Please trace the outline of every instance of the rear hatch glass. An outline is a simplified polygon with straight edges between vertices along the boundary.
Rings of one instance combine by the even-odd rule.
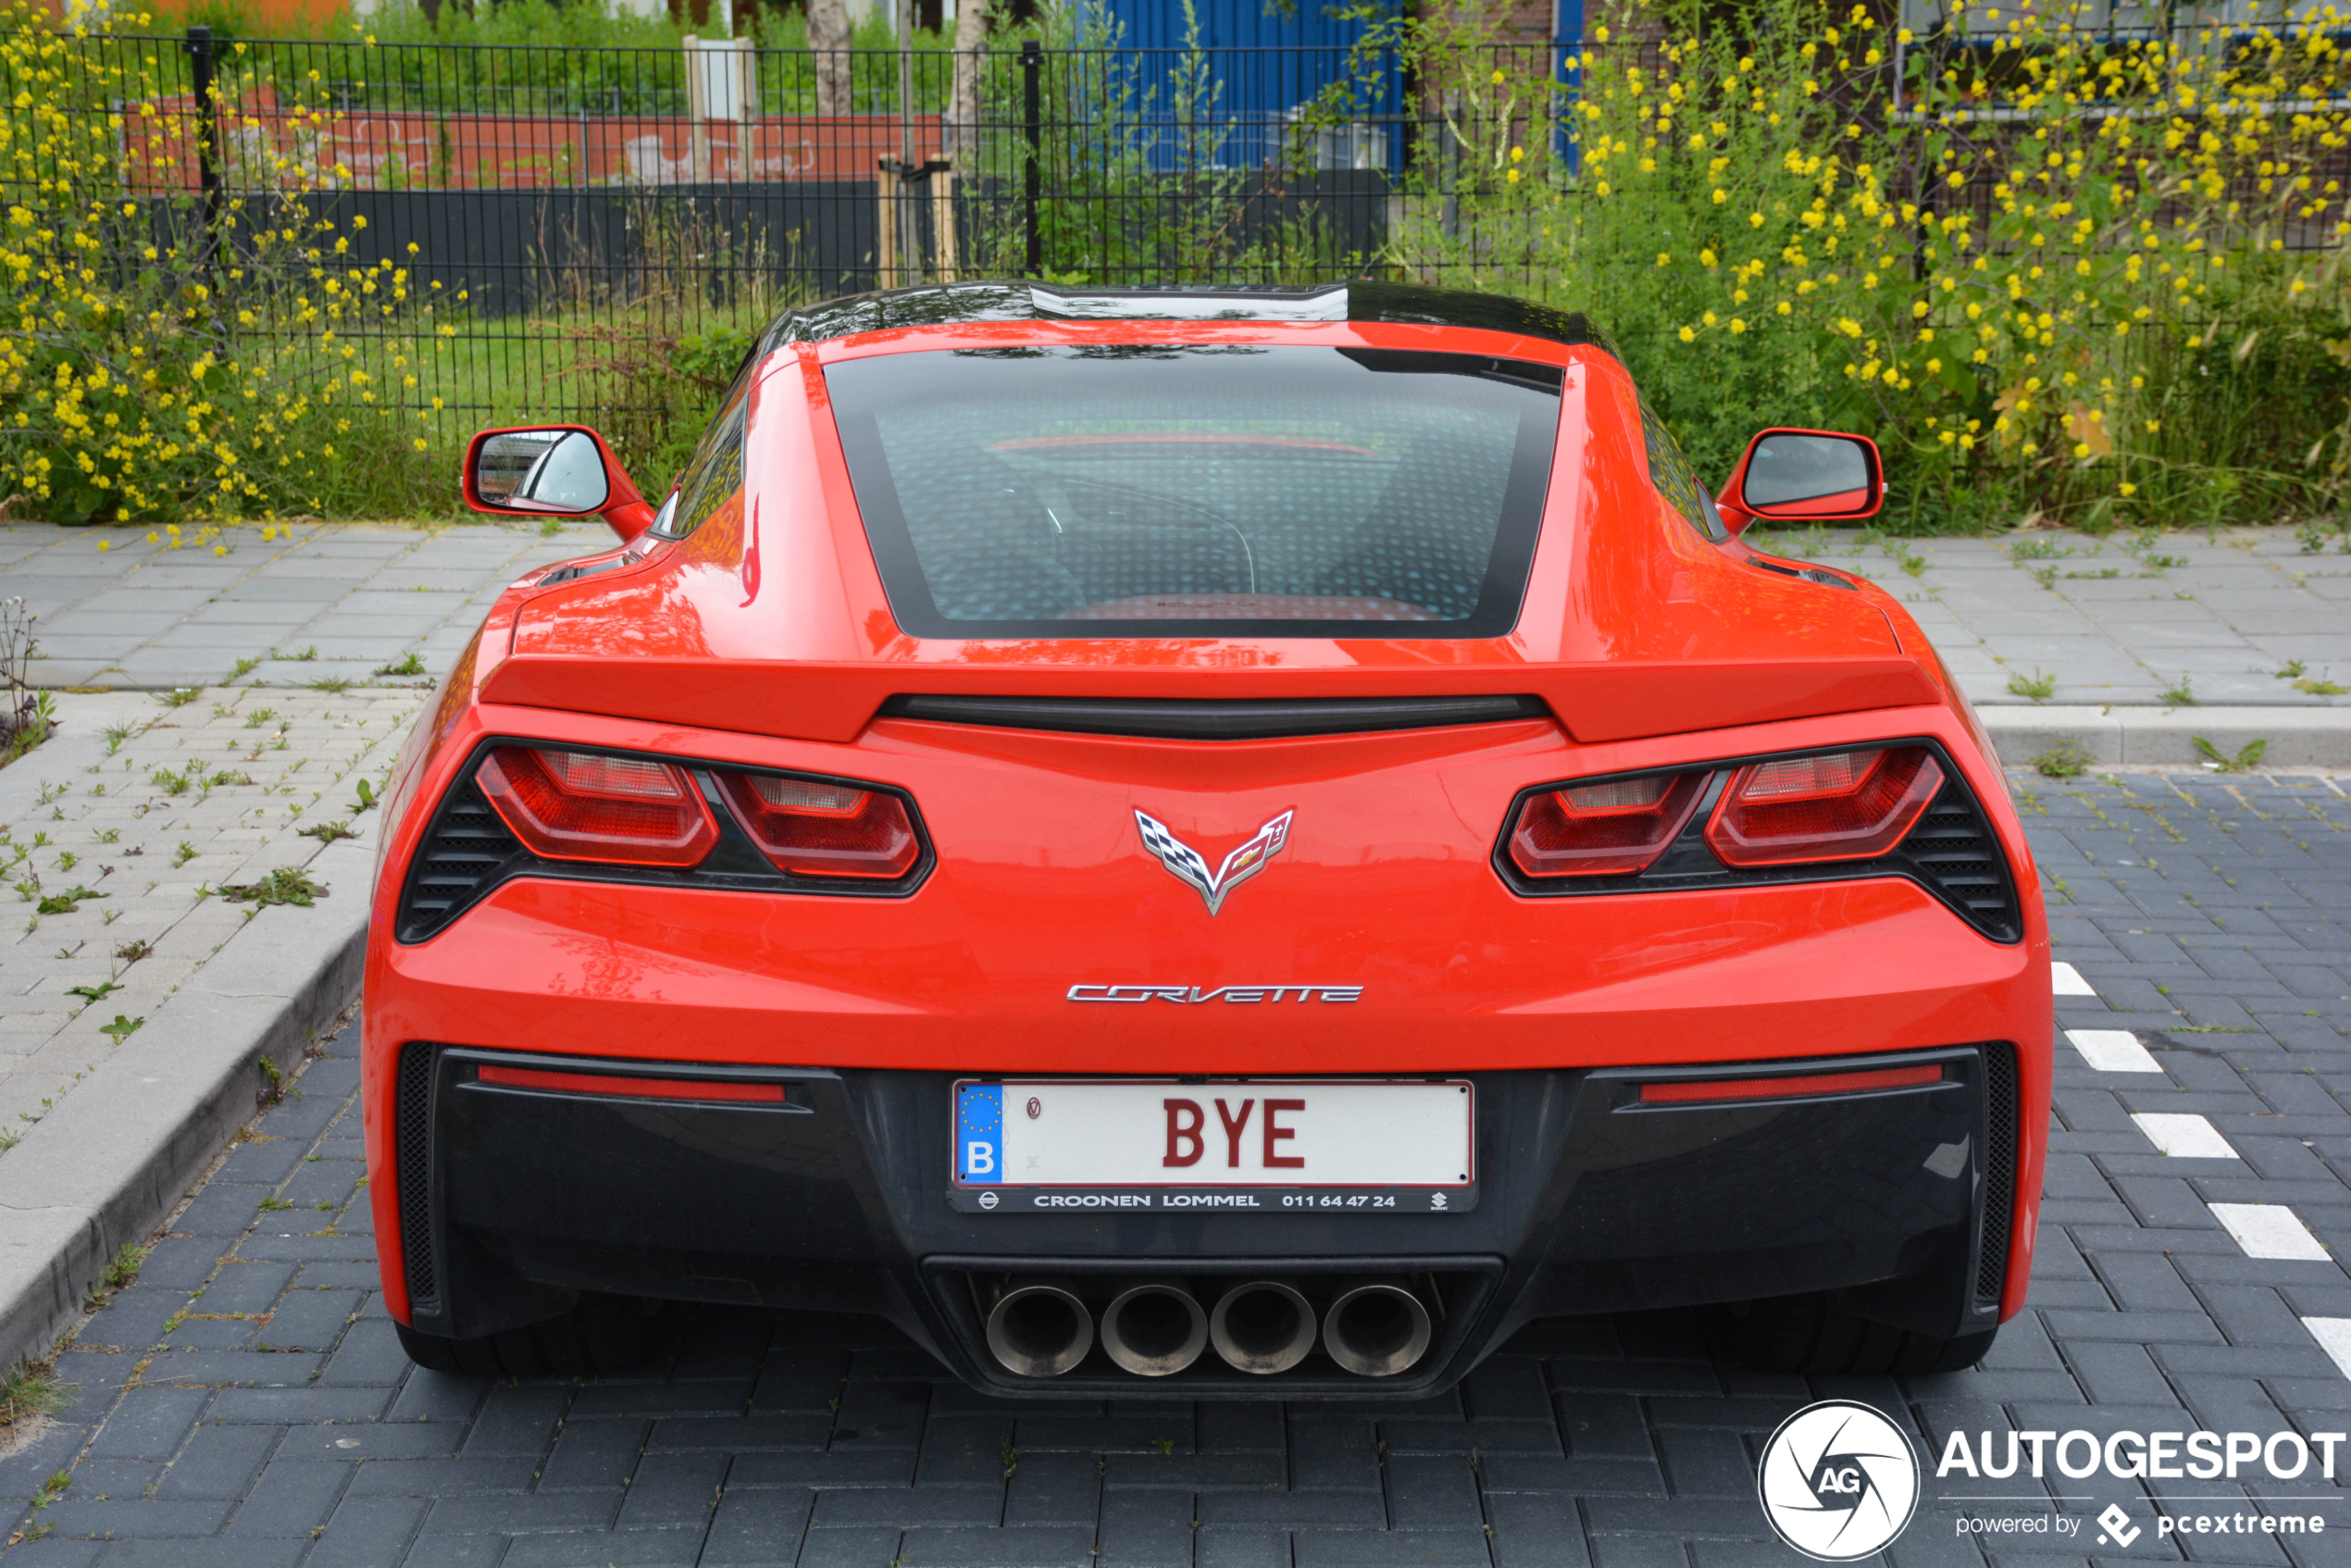
[[[1540,517],[1559,415],[1559,368],[1456,354],[1267,345],[1096,346],[908,352],[836,363],[825,373],[857,500],[897,622],[912,635],[935,637],[1269,636],[1479,638],[1505,635],[1516,620]]]

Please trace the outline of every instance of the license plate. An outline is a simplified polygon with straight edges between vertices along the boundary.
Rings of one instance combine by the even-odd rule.
[[[1474,1205],[1474,1089],[1462,1081],[1039,1079],[954,1084],[952,1205],[965,1212],[1461,1212]]]

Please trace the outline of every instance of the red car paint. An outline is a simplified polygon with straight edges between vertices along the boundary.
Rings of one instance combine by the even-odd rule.
[[[411,737],[386,800],[366,981],[364,1089],[371,1188],[390,1312],[407,1318],[390,1116],[393,1056],[407,1039],[659,1061],[933,1068],[966,1073],[1358,1074],[1775,1060],[2003,1039],[2018,1044],[2021,1114],[2004,1318],[2021,1307],[2036,1226],[2050,1089],[2050,953],[2031,854],[1988,743],[1918,627],[1895,598],[1862,581],[1849,593],[1759,568],[1746,542],[1710,543],[1652,488],[1632,384],[1605,352],[1474,329],[1386,324],[1104,320],[969,323],[889,330],[776,350],[753,374],[742,492],[684,541],[637,538],[633,562],[553,587],[522,580],[502,596]],[[834,431],[821,367],[857,355],[1030,343],[1282,343],[1453,350],[1564,367],[1553,477],[1520,617],[1491,640],[1221,638],[917,640],[893,621]],[[418,945],[392,941],[394,905],[429,810],[481,739],[499,736],[799,770],[900,787],[920,804],[938,865],[909,898],[875,900],[516,879]],[[1984,806],[2018,885],[2023,940],[1989,941],[1914,883],[1896,878],[1550,900],[1514,894],[1488,861],[1517,792],[1546,781],[1909,737],[1938,740]],[[1474,728],[1208,744],[953,726],[876,716],[901,692],[1218,698],[1534,692],[1557,717]],[[1214,861],[1285,809],[1297,814],[1283,856],[1215,918],[1136,840],[1140,806]],[[1070,1006],[1071,984],[1244,986],[1304,983],[1365,986],[1352,1007]]]

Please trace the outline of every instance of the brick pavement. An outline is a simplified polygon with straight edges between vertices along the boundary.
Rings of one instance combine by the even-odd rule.
[[[1859,1397],[1909,1423],[1931,1457],[1952,1431],[2342,1430],[2351,1424],[2351,800],[2327,780],[2132,776],[2062,786],[2021,778],[2062,958],[2096,994],[2060,997],[2057,1125],[2032,1299],[1980,1370],[1934,1378],[1814,1380],[1752,1374],[1718,1360],[1688,1314],[1541,1322],[1523,1333],[1451,1396],[1381,1408],[1127,1401],[1079,1405],[995,1400],[965,1391],[880,1324],[705,1309],[654,1375],[594,1384],[492,1383],[411,1371],[377,1304],[348,1033],[198,1193],[130,1288],[114,1294],[60,1361],[75,1397],[46,1434],[0,1464],[0,1496],[25,1501],[8,1566],[645,1565],[1176,1564],[1358,1568],[1410,1563],[1701,1568],[1797,1560],[1765,1537],[1753,1489],[1757,1447],[1779,1421],[1813,1397]],[[2137,1534],[2097,1558],[2310,1565],[2351,1560],[2351,1499],[2331,1483],[2063,1481],[1928,1482],[1919,1517],[1888,1554],[1900,1566],[1985,1562],[1951,1496],[2028,1495],[1968,1512],[2081,1520],[2081,1535],[2002,1537],[1992,1561],[2089,1561],[2098,1511],[2120,1502]],[[2156,1498],[2189,1511],[2263,1506],[2321,1513],[2323,1537],[2158,1537]]]

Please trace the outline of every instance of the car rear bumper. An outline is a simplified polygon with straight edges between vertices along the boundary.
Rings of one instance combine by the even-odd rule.
[[[700,1067],[414,1044],[401,1048],[393,1086],[397,1223],[413,1326],[429,1333],[473,1337],[562,1312],[578,1289],[889,1316],[975,1386],[1029,1394],[1133,1394],[1143,1381],[1113,1366],[1100,1349],[1059,1378],[1015,1377],[987,1351],[981,1312],[1008,1277],[1057,1276],[1097,1309],[1126,1276],[1178,1277],[1206,1301],[1234,1275],[1291,1278],[1317,1306],[1345,1276],[1404,1276],[1433,1312],[1432,1347],[1406,1372],[1378,1380],[1347,1374],[1320,1350],[1273,1378],[1238,1373],[1211,1354],[1156,1385],[1192,1396],[1285,1392],[1386,1397],[1446,1388],[1521,1323],[1536,1316],[1720,1302],[1832,1289],[1862,1314],[1938,1336],[1989,1330],[1999,1319],[2020,1184],[2018,1053],[2005,1042],[1751,1065],[1473,1072],[1479,1201],[1463,1213],[961,1213],[948,1203],[952,1073],[889,1069]],[[1645,1102],[1642,1084],[1786,1068],[1815,1074],[1940,1063],[1943,1080],[1924,1086],[1760,1101]],[[474,1075],[485,1064],[781,1086],[785,1102],[716,1104],[483,1084]]]

